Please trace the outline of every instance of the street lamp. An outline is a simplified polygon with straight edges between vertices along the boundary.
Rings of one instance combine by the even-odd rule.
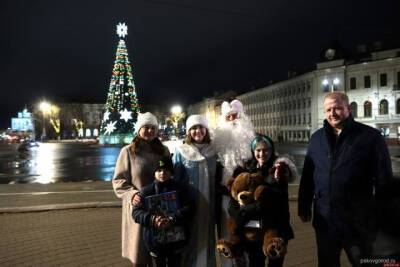
[[[51,107],[51,106],[48,102],[44,101],[40,103],[39,108],[41,110],[42,114],[42,131],[41,140],[45,140],[46,138],[46,134],[45,119],[45,115],[50,111]]]
[[[170,118],[174,126],[175,130],[175,134],[178,135],[178,127],[179,121],[183,119],[184,118],[184,114],[182,111],[182,107],[179,105],[173,105],[171,109],[171,116]]]
[[[176,105],[171,108],[171,113],[174,114],[178,114],[182,113],[182,107],[180,105]]]
[[[337,91],[337,87],[340,83],[340,82],[339,78],[335,78],[332,80],[328,79],[324,79],[322,82],[322,84],[324,87],[324,92],[328,92],[329,91],[334,92],[332,91]]]

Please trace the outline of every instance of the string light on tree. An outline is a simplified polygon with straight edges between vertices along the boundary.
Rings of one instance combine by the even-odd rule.
[[[119,38],[112,75],[108,91],[106,104],[100,131],[100,143],[105,144],[126,143],[133,138],[134,126],[137,119],[137,115],[139,111],[139,106],[134,82],[132,74],[132,68],[129,59],[125,40],[121,39],[127,36],[127,26],[124,22],[117,25],[117,34]],[[109,121],[115,122],[115,129],[110,130]]]

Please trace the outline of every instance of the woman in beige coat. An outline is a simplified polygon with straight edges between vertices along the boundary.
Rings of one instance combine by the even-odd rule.
[[[122,148],[116,163],[114,175],[112,182],[114,191],[118,198],[122,198],[122,257],[128,258],[132,262],[134,266],[147,266],[151,261],[148,252],[145,247],[142,237],[142,227],[133,220],[132,215],[132,208],[134,204],[140,201],[138,193],[141,188],[151,183],[154,175],[153,171],[157,165],[158,161],[164,156],[169,156],[169,149],[163,145],[157,137],[158,122],[155,116],[148,112],[139,115],[135,128],[137,135],[133,140],[131,144]]]

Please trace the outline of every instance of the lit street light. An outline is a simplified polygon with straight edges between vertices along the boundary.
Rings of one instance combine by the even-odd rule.
[[[324,79],[322,82],[322,84],[324,87],[324,92],[328,92],[329,91],[334,92],[332,91],[337,91],[337,87],[340,83],[340,80],[338,78],[334,78],[333,80],[328,79]]]
[[[171,114],[170,119],[174,127],[175,135],[179,135],[178,127],[179,123],[185,116],[185,115],[182,110],[182,108],[180,105],[176,105],[171,108]]]
[[[50,111],[51,107],[51,106],[48,102],[44,101],[40,103],[39,108],[41,110],[42,114],[42,131],[41,140],[45,140],[46,138],[46,134],[45,119],[45,115]]]
[[[171,108],[171,113],[174,114],[178,114],[182,113],[182,107],[180,105],[176,105]]]

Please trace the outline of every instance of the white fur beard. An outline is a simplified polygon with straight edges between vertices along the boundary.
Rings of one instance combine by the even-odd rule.
[[[227,122],[224,120],[220,120],[219,127],[215,129],[214,135],[214,142],[218,156],[222,164],[225,168],[224,175],[224,181],[232,175],[234,170],[238,165],[242,165],[244,161],[249,160],[252,156],[250,147],[250,143],[253,139],[255,135],[253,126],[250,120],[243,114],[240,118],[232,122]]]

